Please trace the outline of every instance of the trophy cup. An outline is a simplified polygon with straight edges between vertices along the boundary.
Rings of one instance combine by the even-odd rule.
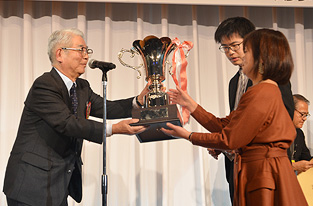
[[[182,126],[181,116],[178,110],[177,105],[173,104],[169,104],[167,93],[162,90],[162,83],[165,79],[164,73],[167,62],[167,58],[169,55],[177,46],[176,44],[172,43],[171,39],[167,37],[158,38],[154,36],[150,35],[141,40],[137,40],[133,42],[133,46],[130,50],[122,49],[118,54],[118,59],[122,65],[136,70],[139,74],[138,79],[141,75],[139,68],[144,66],[146,74],[146,81],[151,81],[151,85],[149,87],[149,92],[145,100],[143,108],[137,109],[133,109],[132,114],[133,118],[139,119],[139,122],[132,125],[143,125],[150,126],[143,132],[136,135],[138,139],[141,143],[146,142],[165,140],[175,139],[175,137],[169,136],[163,133],[159,128],[168,128],[165,123],[169,122],[175,125]],[[124,53],[130,53],[132,58],[136,55],[142,56],[143,63],[138,66],[132,66],[125,63],[122,59]]]

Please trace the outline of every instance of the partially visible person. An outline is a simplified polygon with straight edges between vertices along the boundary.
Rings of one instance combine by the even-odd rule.
[[[293,123],[283,103],[278,84],[286,84],[290,79],[293,68],[293,62],[289,45],[287,39],[281,32],[268,29],[261,29],[249,33],[242,42],[245,54],[242,67],[243,72],[252,80],[253,84],[240,99],[237,109],[224,118],[219,118],[206,111],[191,98],[187,93],[182,91],[178,86],[176,90],[171,89],[169,93],[170,99],[173,103],[177,103],[187,108],[198,122],[212,133],[190,132],[183,128],[167,123],[168,129],[162,128],[161,130],[169,135],[185,138],[195,145],[222,150],[237,150],[234,167],[235,189],[234,206],[267,206],[271,205],[280,206],[308,205],[288,158],[286,151],[297,136]]]
[[[215,39],[216,43],[220,44],[219,50],[224,53],[229,61],[238,69],[237,73],[233,76],[229,82],[229,86],[228,90],[230,113],[237,108],[239,101],[241,97],[252,84],[252,82],[242,71],[242,64],[244,55],[243,44],[243,40],[246,35],[255,30],[255,26],[249,19],[242,17],[231,17],[221,22],[217,29],[215,33]],[[229,190],[231,202],[233,199],[234,190],[233,175],[234,163],[233,159],[235,155],[235,151],[222,151],[225,156],[225,167],[226,179],[229,185]],[[279,85],[284,103],[289,113],[291,118],[292,118],[294,110],[294,106],[293,101],[290,82],[286,83],[288,84]],[[210,149],[208,149],[210,153],[216,160],[221,151]]]
[[[293,97],[295,105],[294,115],[293,120],[294,125],[296,128],[297,134],[296,138],[288,150],[287,149],[289,159],[291,160],[294,171],[298,174],[302,172],[304,172],[313,167],[313,161],[309,161],[312,159],[309,149],[308,149],[305,141],[305,137],[303,131],[300,129],[302,128],[304,123],[310,115],[308,109],[308,107],[310,103],[305,97],[299,94],[294,94]]]
[[[238,69],[237,73],[233,76],[229,82],[228,93],[230,113],[237,108],[240,99],[244,92],[252,85],[252,81],[248,79],[248,78],[242,71],[241,64],[242,66],[242,59],[244,55],[243,47],[242,45],[244,37],[249,33],[255,30],[255,26],[251,21],[246,18],[242,17],[231,17],[221,22],[215,32],[215,39],[216,43],[220,44],[219,50],[224,53],[229,61]],[[225,169],[226,179],[228,183],[229,189],[230,199],[233,203],[234,188],[233,175],[235,151],[229,151],[223,151],[225,164]],[[208,148],[208,152],[216,159],[218,159],[218,155],[222,152],[221,151]]]
[[[53,68],[36,79],[27,96],[16,139],[7,164],[3,190],[7,198],[8,206],[68,206],[67,199],[69,194],[77,203],[82,199],[82,164],[81,154],[84,139],[95,143],[101,144],[103,140],[103,123],[88,119],[89,115],[101,118],[103,117],[103,98],[93,92],[87,80],[78,77],[84,73],[90,55],[93,51],[86,46],[83,33],[77,29],[66,29],[53,32],[49,38],[48,47],[48,53]],[[131,111],[133,107],[137,107],[136,100],[143,105],[143,98],[148,91],[147,86],[138,96],[116,101],[107,101],[107,119],[117,119],[131,117]],[[146,130],[141,126],[129,126],[139,120],[133,119],[127,119],[112,125],[107,124],[107,136],[114,134],[135,134]]]

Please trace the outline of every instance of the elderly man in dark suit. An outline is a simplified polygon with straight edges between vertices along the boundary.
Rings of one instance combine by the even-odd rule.
[[[76,29],[67,29],[53,32],[49,39],[48,54],[53,67],[51,71],[44,74],[36,79],[27,96],[16,139],[8,163],[4,183],[4,191],[9,206],[15,205],[54,206],[67,205],[68,194],[79,203],[82,198],[82,184],[81,169],[82,165],[81,152],[84,139],[101,144],[103,136],[103,124],[88,119],[88,115],[103,118],[103,98],[93,92],[88,82],[78,77],[85,72],[85,68],[92,50],[86,46],[83,33]],[[143,104],[143,98],[147,91],[147,86],[136,99],[134,97],[115,101],[107,101],[107,119],[114,119],[130,117],[132,109],[138,101]],[[129,126],[139,120],[129,119],[112,125],[107,125],[107,136],[114,134],[136,134],[146,129],[142,126]]]

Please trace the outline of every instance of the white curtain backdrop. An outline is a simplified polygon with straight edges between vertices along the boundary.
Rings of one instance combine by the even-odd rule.
[[[284,33],[288,39],[292,50],[295,66],[291,80],[293,93],[301,93],[313,102],[313,9],[309,7],[267,7],[245,6],[193,5],[86,2],[70,2],[24,1],[0,1],[0,188],[2,189],[7,160],[16,136],[24,101],[33,81],[44,72],[50,71],[51,67],[47,53],[47,40],[52,31],[63,28],[76,27],[85,32],[87,45],[95,51],[92,58],[115,63],[118,67],[108,73],[107,98],[112,100],[133,96],[139,93],[145,85],[144,77],[137,79],[137,71],[121,66],[116,55],[122,48],[131,49],[133,41],[149,35],[165,36],[195,43],[188,57],[188,92],[196,101],[209,111],[221,117],[229,114],[228,97],[228,82],[237,70],[218,49],[219,45],[214,42],[214,33],[219,23],[226,18],[236,16],[245,16],[255,23],[257,28],[274,28]],[[108,195],[108,205],[113,206],[229,206],[230,202],[224,168],[224,156],[220,156],[218,161],[209,156],[206,149],[192,145],[188,142],[180,139],[160,142],[140,143],[135,136],[115,135],[107,139],[107,172],[109,180]],[[80,205],[69,198],[69,205],[101,206],[102,146],[85,140],[83,152],[83,199]],[[88,68],[82,77],[87,79],[95,92],[102,94],[101,71]],[[312,119],[308,119],[304,129],[308,146],[313,153],[313,128]],[[191,131],[206,131],[192,119],[184,126]],[[168,73],[166,83],[167,88],[175,86]],[[6,206],[5,195],[0,192],[0,206]],[[140,63],[140,58],[128,59],[134,65]],[[309,111],[313,114],[311,105]]]

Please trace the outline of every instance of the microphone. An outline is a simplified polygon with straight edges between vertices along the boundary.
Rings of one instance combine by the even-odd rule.
[[[106,72],[112,69],[116,68],[116,65],[112,63],[108,62],[99,61],[92,59],[91,59],[88,64],[89,67],[93,69],[95,68],[99,68],[100,69],[104,72]]]

